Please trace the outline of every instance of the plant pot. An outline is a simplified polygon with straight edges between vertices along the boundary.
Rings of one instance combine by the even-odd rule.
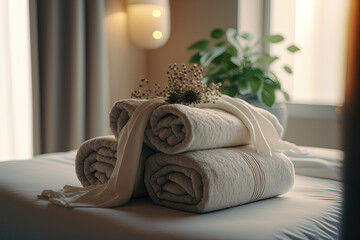
[[[257,99],[248,99],[247,102],[257,107],[262,108],[270,112],[276,116],[280,123],[283,127],[284,128],[284,132],[283,136],[284,136],[286,131],[288,120],[288,111],[286,103],[274,103],[272,107],[271,108],[267,106],[262,103]]]

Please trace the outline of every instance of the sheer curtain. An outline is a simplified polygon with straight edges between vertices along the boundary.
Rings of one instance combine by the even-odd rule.
[[[24,159],[32,157],[33,153],[32,122],[31,74],[30,52],[29,17],[29,6],[27,0],[19,0],[15,1],[7,0],[1,0],[0,3],[0,111],[0,161],[12,159]]]

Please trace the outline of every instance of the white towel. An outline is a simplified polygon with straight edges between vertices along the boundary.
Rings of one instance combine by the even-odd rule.
[[[236,146],[250,144],[251,140],[249,131],[242,121],[237,117],[220,109],[202,108],[196,108],[178,104],[167,104],[159,107],[152,112],[150,119],[150,125],[146,130],[145,143],[155,150],[169,154],[174,154],[189,151],[216,148]]]
[[[111,175],[117,159],[117,141],[114,136],[105,136],[101,137],[98,137],[88,140],[81,144],[77,152],[75,160],[75,166],[76,174],[79,180],[84,187],[91,185],[98,185],[106,183],[109,179]]]
[[[244,147],[215,149],[189,152],[173,155],[158,153],[153,155],[146,160],[145,175],[145,183],[149,194],[154,203],[181,210],[202,213],[235,206],[279,195],[288,191],[294,183],[294,169],[292,164],[288,158],[282,153],[276,153],[271,157],[259,154],[250,146],[242,146]]]
[[[226,111],[220,109],[208,108],[201,109],[179,104],[166,104],[157,108],[152,112],[144,140],[145,143],[154,150],[170,154],[174,154],[186,151],[215,148],[227,147],[243,145],[251,143],[251,138],[248,130],[241,119]],[[117,139],[121,130],[130,118],[137,107],[146,100],[127,99],[116,102],[113,106],[109,116],[111,130]],[[283,128],[275,116],[266,110],[252,106],[253,109],[263,115],[266,119],[270,121],[280,136],[283,134]]]
[[[118,139],[121,131],[128,121],[133,114],[136,108],[146,101],[147,100],[137,99],[125,99],[115,102],[115,103],[112,107],[110,112],[109,117],[110,128],[116,139]]]
[[[301,175],[319,178],[331,179],[333,180],[342,181],[343,179],[342,173],[344,156],[344,152],[340,150],[332,149],[328,149],[312,147],[301,147],[304,153],[284,152],[285,155],[291,160],[294,165],[296,174]]]
[[[117,160],[117,141],[114,136],[101,136],[103,137],[98,137],[85,141],[78,149],[75,162],[76,175],[83,186],[86,187],[93,185],[97,185],[106,184],[109,180],[115,167]],[[136,175],[132,197],[141,197],[147,195],[143,177],[145,160],[154,152],[146,146],[143,146]]]

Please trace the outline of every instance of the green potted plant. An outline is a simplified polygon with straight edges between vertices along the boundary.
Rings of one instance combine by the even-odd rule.
[[[190,59],[190,63],[195,63],[208,69],[202,81],[208,85],[212,83],[221,83],[220,92],[233,97],[240,97],[254,104],[254,98],[269,108],[273,106],[276,100],[276,92],[281,92],[287,102],[290,98],[289,94],[282,89],[280,82],[275,73],[270,70],[270,65],[274,62],[279,59],[279,56],[271,55],[267,52],[259,51],[259,45],[265,41],[272,45],[284,41],[283,35],[271,35],[264,38],[254,41],[251,35],[247,33],[239,33],[236,29],[230,28],[226,30],[215,29],[210,33],[211,40],[201,40],[194,43],[186,49],[195,52]],[[286,49],[291,53],[297,52],[299,48],[292,44]],[[292,74],[292,70],[290,66],[284,64],[283,68],[288,74]]]

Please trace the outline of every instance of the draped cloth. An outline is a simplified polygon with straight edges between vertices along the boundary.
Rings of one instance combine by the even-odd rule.
[[[122,205],[129,201],[134,190],[134,186],[136,175],[136,170],[138,166],[144,138],[144,133],[151,114],[156,108],[167,103],[162,99],[153,99],[143,103],[136,109],[126,125],[120,132],[117,149],[117,162],[114,170],[107,184],[101,185],[91,186],[83,188],[79,187],[65,186],[61,191],[47,190],[42,191],[42,196],[48,198],[51,203],[61,206],[70,207],[114,207]],[[227,96],[222,96],[216,103],[200,104],[193,107],[208,108],[214,108],[223,110],[233,114],[242,120],[249,130],[251,135],[252,143],[257,152],[271,157],[273,152],[278,152],[286,150],[290,150],[296,152],[302,152],[293,144],[282,140],[269,120],[255,110],[251,105],[240,99],[234,99]]]

